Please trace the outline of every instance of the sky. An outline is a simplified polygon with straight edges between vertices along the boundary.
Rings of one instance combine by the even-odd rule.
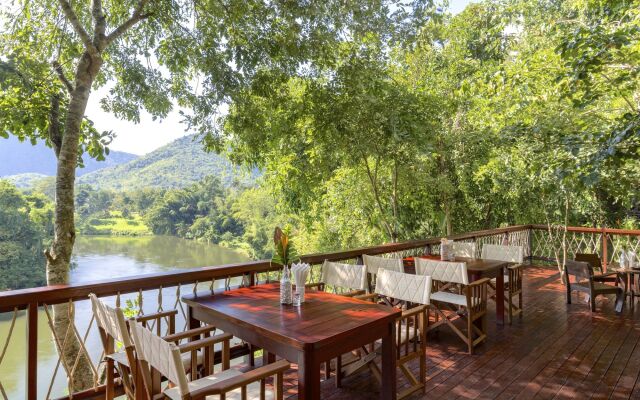
[[[99,102],[107,94],[108,88],[102,88],[93,92],[90,97],[86,112],[87,117],[92,120],[99,131],[105,131],[110,130],[115,132],[116,136],[109,148],[113,150],[123,151],[140,155],[146,154],[172,141],[189,133],[185,131],[185,125],[180,123],[181,119],[176,109],[163,120],[154,121],[148,113],[141,112],[141,120],[138,124],[118,119],[110,113],[104,112],[101,108]],[[454,15],[461,12],[472,0],[449,0],[449,8]]]

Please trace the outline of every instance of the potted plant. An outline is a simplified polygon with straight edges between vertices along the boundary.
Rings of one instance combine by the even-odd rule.
[[[289,234],[281,229],[280,227],[276,227],[274,233],[274,240],[275,250],[272,258],[272,262],[280,264],[283,266],[283,270],[280,285],[280,299],[282,304],[291,304],[293,299],[291,276],[289,268],[292,262],[299,260],[299,257],[295,248],[290,240]]]

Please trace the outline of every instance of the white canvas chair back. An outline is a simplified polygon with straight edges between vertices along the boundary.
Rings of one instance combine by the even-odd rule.
[[[415,262],[416,274],[430,276],[432,280],[467,285],[469,284],[469,280],[467,272],[467,264],[464,262],[454,262],[433,260],[416,257]]]
[[[453,252],[456,257],[460,257],[475,258],[476,254],[476,244],[472,242],[453,242]]]
[[[481,258],[486,259],[496,260],[520,264],[524,263],[523,262],[524,257],[523,246],[511,246],[501,245],[485,244],[482,248],[482,253]]]
[[[365,265],[347,264],[325,261],[322,268],[322,282],[326,285],[343,288],[357,290],[364,290],[366,286],[366,269]]]
[[[379,269],[376,282],[376,293],[388,297],[413,303],[428,305],[431,291],[431,277],[424,275],[417,275],[383,269]]]
[[[158,371],[170,381],[178,386],[182,395],[187,395],[189,392],[187,377],[178,347],[172,342],[168,342],[144,327],[140,323],[131,321],[130,325],[131,333],[135,347],[138,359],[145,361],[152,367]]]
[[[127,328],[126,320],[123,311],[119,308],[113,308],[107,305],[96,296],[94,293],[89,294],[92,305],[93,312],[98,326],[104,330],[108,335],[113,337],[117,341],[122,343],[126,347],[131,347],[133,344]]]
[[[383,269],[400,272],[404,272],[404,268],[402,259],[396,258],[387,258],[367,255],[363,255],[363,261],[367,271],[369,274],[376,275],[381,268]]]

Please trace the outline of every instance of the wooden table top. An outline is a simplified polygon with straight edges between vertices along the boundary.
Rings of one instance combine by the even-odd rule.
[[[456,257],[451,261],[462,262],[466,262],[467,266],[467,271],[474,273],[480,273],[492,271],[501,268],[503,268],[509,265],[509,263],[504,261],[497,260],[474,258],[460,257]],[[420,258],[424,258],[434,260],[440,260],[440,255],[430,255],[428,256],[420,256]],[[410,261],[412,265],[414,257],[409,257],[404,260]]]
[[[271,337],[300,349],[311,347],[319,348],[341,340],[346,336],[354,334],[354,330],[365,329],[376,329],[399,317],[401,313],[400,309],[319,291],[306,290],[305,302],[299,307],[288,305],[281,305],[279,301],[279,284],[265,284],[251,287],[232,290],[219,294],[194,294],[183,296],[182,300],[189,306],[202,308],[216,316],[248,329],[256,330],[260,334]]]

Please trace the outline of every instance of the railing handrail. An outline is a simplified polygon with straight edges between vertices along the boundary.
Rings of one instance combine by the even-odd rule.
[[[78,284],[47,286],[0,292],[0,312],[24,308],[31,303],[54,305],[73,300],[86,299],[90,293],[102,296],[133,293],[142,290],[152,290],[161,287],[170,287],[179,285],[241,276],[254,273],[263,273],[281,268],[278,264],[273,264],[268,260],[260,260],[238,263],[177,270],[173,271],[117,278]],[[314,264],[321,264],[324,260],[337,261],[356,258],[366,254],[372,255],[390,253],[440,244],[440,237],[418,240],[378,245],[343,251],[312,254],[301,256],[302,261]],[[461,240],[482,237],[530,229],[532,225],[519,225],[507,227],[483,230],[447,236],[448,239]]]
[[[595,233],[603,233],[619,235],[640,236],[640,230],[620,229],[615,228],[597,227],[581,227],[567,226],[566,228],[568,232]],[[548,225],[536,224],[530,225],[531,229],[540,230],[547,230],[549,229]],[[565,226],[557,225],[558,228],[564,229]]]

